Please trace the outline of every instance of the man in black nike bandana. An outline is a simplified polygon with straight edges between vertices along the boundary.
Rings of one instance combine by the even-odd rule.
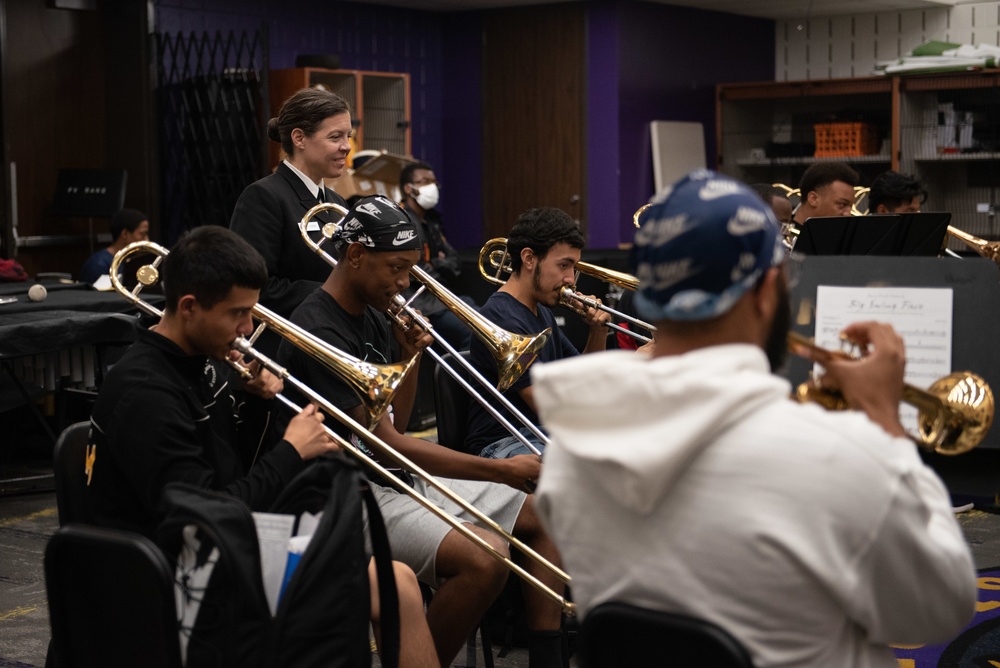
[[[428,333],[413,325],[404,330],[387,322],[385,313],[395,296],[410,286],[409,269],[421,259],[421,245],[414,226],[396,204],[379,196],[362,199],[348,212],[334,237],[338,263],[322,287],[305,299],[292,315],[292,322],[351,356],[373,363],[407,362],[433,341]],[[410,498],[373,475],[372,488],[385,521],[394,558],[410,565],[420,580],[437,589],[427,611],[427,619],[442,665],[449,665],[503,586],[507,570],[454,529]],[[392,407],[372,430],[377,436],[440,480],[469,503],[551,562],[558,563],[558,554],[537,520],[529,490],[541,471],[541,459],[535,455],[522,455],[503,460],[489,460],[452,450],[404,433],[415,398],[417,373],[416,364],[397,388]],[[283,342],[278,359],[299,379],[364,425],[368,422],[361,400],[342,379],[293,346]],[[533,668],[561,667],[561,609],[532,587],[524,588],[530,634],[529,656]],[[479,527],[479,521],[418,479],[408,479],[417,491],[470,527],[506,555],[507,542]],[[550,573],[533,562],[525,568],[553,589],[563,590]],[[350,433],[331,418],[326,422],[350,438]]]

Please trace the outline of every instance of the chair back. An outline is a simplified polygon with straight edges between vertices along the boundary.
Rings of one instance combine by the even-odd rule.
[[[666,668],[700,668],[706,666],[717,668],[754,668],[749,653],[731,634],[712,622],[684,615],[652,610],[617,602],[608,602],[595,607],[583,620],[578,637],[578,655],[580,668],[617,668],[621,666],[662,666]]]
[[[466,440],[468,433],[468,417],[471,398],[466,390],[439,364],[434,368],[434,392],[438,439],[439,444],[457,451],[466,452]],[[450,367],[457,370],[465,380],[469,381],[469,375],[465,367],[455,363],[452,353],[446,353],[441,357]],[[465,359],[469,358],[469,351],[459,351]]]
[[[68,425],[62,432],[56,442],[53,455],[53,464],[57,505],[60,526],[64,526],[72,522],[87,523],[85,489],[87,484],[86,455],[90,426],[89,420]]]
[[[52,636],[51,650],[58,668],[110,666],[142,666],[146,668],[177,668],[181,666],[174,592],[173,572],[163,554],[148,538],[133,533],[74,524],[59,528],[47,544],[44,557],[44,568]]]

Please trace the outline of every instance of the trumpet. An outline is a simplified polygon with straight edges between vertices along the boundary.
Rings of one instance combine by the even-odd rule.
[[[503,238],[493,238],[486,242],[479,254],[478,266],[480,273],[487,281],[499,285],[504,285],[506,281],[502,276],[513,272],[506,246],[507,240]],[[617,318],[629,322],[652,332],[656,329],[654,325],[624,313],[605,305],[599,301],[586,296],[570,287],[564,287],[561,291],[560,303],[576,310],[574,304],[578,304],[606,312]],[[585,262],[578,262],[575,269],[579,272],[632,291],[638,289],[638,279],[632,275]],[[647,343],[652,339],[630,329],[608,322],[607,327],[632,337],[643,343]]]
[[[402,313],[408,316],[419,326],[430,333],[437,343],[450,352],[457,363],[463,366],[471,378],[477,382],[534,435],[545,446],[551,440],[502,394],[527,370],[536,358],[551,332],[548,328],[533,336],[520,335],[500,328],[471,308],[436,281],[416,264],[408,270],[422,285],[421,289],[427,289],[467,324],[492,353],[498,364],[498,386],[494,387],[420,314],[399,294],[394,295],[390,315],[404,329],[408,326],[401,318]],[[450,365],[432,348],[426,348],[428,354],[517,439],[535,454],[541,454],[537,447],[496,408],[476,391],[461,373]],[[322,244],[334,237],[340,223],[325,223],[321,229],[322,239],[317,243],[307,233],[308,222],[320,212],[334,210],[343,218],[347,213],[346,209],[334,203],[321,203],[308,210],[299,223],[300,234],[309,247],[334,268],[338,261],[322,249]]]
[[[918,409],[918,433],[917,444],[923,448],[945,455],[962,454],[978,446],[985,437],[993,421],[995,403],[991,389],[982,376],[966,371],[952,373],[937,380],[926,391],[904,383],[902,401]],[[818,387],[815,383],[806,381],[796,388],[795,396],[799,402],[816,402],[830,410],[843,410],[849,408],[840,393]],[[833,356],[850,357],[845,353],[822,349],[811,340],[795,332],[790,332],[788,336],[789,349],[794,353],[798,347]]]
[[[485,527],[505,540],[566,585],[570,583],[570,576],[518,539],[399,452],[395,450],[345,413],[292,375],[283,367],[253,347],[249,340],[241,338],[233,342],[233,348],[258,362],[336,419],[370,447],[398,465],[423,479],[432,487],[476,518]],[[566,614],[575,614],[575,605],[497,549],[454,517],[418,493],[380,464],[327,426],[325,430],[341,448],[382,475],[391,484],[449,525],[559,605]],[[158,279],[158,266],[169,251],[152,242],[143,241],[131,244],[115,255],[110,271],[114,289],[138,308],[151,315],[162,316],[162,311],[138,297],[141,289],[153,285]],[[117,278],[117,271],[126,257],[139,252],[156,254],[154,262],[141,268],[137,274],[140,278],[136,288],[130,292]],[[259,310],[259,305],[252,310],[255,317],[264,316],[264,322],[279,324],[277,331],[296,345],[316,337],[265,309]],[[331,352],[340,357],[351,357],[324,343],[325,347],[309,348],[306,352],[328,365],[325,356]],[[283,395],[278,395],[277,399],[299,412],[300,407]],[[342,373],[352,373],[348,368],[333,362]],[[247,376],[247,370],[238,366],[241,375]]]
[[[996,264],[1000,265],[1000,241],[989,241],[975,236],[949,225],[947,228],[947,234],[961,241],[973,249],[980,255],[992,261]]]

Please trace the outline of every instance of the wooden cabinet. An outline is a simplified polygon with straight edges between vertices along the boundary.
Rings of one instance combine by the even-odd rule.
[[[379,150],[401,155],[411,155],[410,130],[410,89],[409,74],[314,68],[271,69],[269,82],[270,116],[275,117],[284,101],[296,91],[304,87],[321,85],[345,98],[352,109],[352,122],[356,130],[356,150]],[[271,165],[277,164],[279,147],[272,142]]]
[[[1000,237],[1000,227],[996,219],[998,187],[1000,183],[1000,70],[818,81],[725,84],[717,86],[717,169],[749,183],[763,182],[795,185],[807,166],[824,160],[846,162],[860,172],[865,186],[880,172],[891,169],[917,176],[929,190],[925,210],[952,212],[952,224],[972,234],[989,239]],[[879,138],[878,149],[869,155],[815,158],[815,125],[832,121],[857,121],[872,125]],[[949,242],[953,249],[966,249],[958,241]]]

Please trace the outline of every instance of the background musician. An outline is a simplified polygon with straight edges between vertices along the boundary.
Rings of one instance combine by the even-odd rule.
[[[903,340],[887,325],[866,322],[848,327],[845,334],[871,353],[860,360],[822,359],[827,371],[824,382],[840,388],[854,411],[835,413],[789,401],[790,383],[775,374],[785,350],[790,313],[779,228],[769,207],[750,189],[730,179],[705,170],[692,173],[659,198],[635,242],[631,261],[641,284],[635,298],[638,314],[658,327],[651,358],[616,351],[537,367],[535,392],[543,422],[553,437],[538,490],[540,515],[554,537],[573,580],[573,596],[583,613],[611,599],[705,618],[725,628],[750,651],[755,666],[897,666],[890,643],[931,643],[953,637],[973,616],[977,585],[972,560],[942,482],[921,460],[897,417],[905,362]]]
[[[800,203],[793,216],[793,222],[800,226],[812,217],[849,216],[855,200],[854,187],[859,184],[860,177],[854,169],[844,163],[834,162],[820,162],[812,165],[804,172],[799,183]]]
[[[438,181],[431,166],[423,161],[406,164],[401,170],[399,186],[402,194],[401,206],[416,229],[422,245],[422,257],[418,265],[433,278],[450,290],[455,291],[461,271],[458,253],[447,241],[442,228],[443,219],[437,209],[440,193]],[[468,350],[472,331],[452,311],[433,295],[426,291],[418,295],[411,305],[422,313],[456,350]],[[474,301],[470,297],[462,296],[463,301],[475,307]]]
[[[872,214],[901,213],[919,213],[927,197],[927,191],[917,179],[911,176],[892,171],[886,171],[878,176],[872,183],[868,196],[868,212]]]
[[[268,121],[267,134],[272,141],[279,142],[287,155],[274,172],[248,186],[237,201],[229,227],[243,237],[264,257],[268,278],[260,303],[283,317],[288,317],[303,299],[321,284],[329,272],[329,266],[304,243],[297,224],[309,209],[322,201],[346,205],[342,197],[324,185],[323,178],[340,178],[345,168],[352,131],[350,111],[347,102],[334,93],[321,88],[305,88],[294,93],[282,106],[277,117]],[[340,217],[325,213],[317,217],[321,221],[336,220]],[[320,223],[314,223],[315,237],[318,241]]]
[[[409,269],[420,260],[422,245],[411,222],[397,204],[379,195],[359,200],[345,218],[336,246],[338,263],[325,282],[294,311],[292,322],[350,355],[369,362],[384,363],[410,359],[431,343],[431,336],[414,326],[405,332],[387,322],[385,313],[393,296],[409,287]],[[394,557],[410,565],[421,581],[437,589],[427,609],[428,622],[442,665],[448,667],[503,586],[507,575],[505,567],[411,498],[376,480],[371,484],[384,518]],[[447,486],[551,562],[559,561],[551,542],[539,526],[528,491],[540,472],[540,459],[533,454],[502,461],[489,461],[406,435],[405,431],[416,390],[417,370],[415,366],[397,390],[390,415],[385,415],[372,432],[429,473],[446,477]],[[561,668],[561,608],[533,588],[524,588],[530,634],[529,655],[532,666]],[[360,399],[345,382],[290,344],[283,342],[278,355],[292,373],[364,425],[366,419]],[[496,535],[473,525],[474,519],[422,480],[400,473],[422,495],[460,519],[502,553],[507,551],[506,543]],[[533,561],[524,568],[553,588],[562,586]]]
[[[85,262],[80,271],[80,281],[93,284],[103,275],[107,275],[115,254],[133,242],[148,240],[150,227],[147,215],[137,210],[125,208],[116,213],[111,219],[110,232],[113,241],[109,247],[100,249],[91,255]]]
[[[560,291],[575,284],[575,268],[585,241],[577,223],[564,211],[554,208],[537,208],[526,211],[518,218],[507,239],[507,251],[512,270],[510,277],[485,303],[479,312],[499,327],[518,334],[536,334],[550,327],[552,331],[535,364],[576,356],[580,353],[559,328],[551,308],[560,303]],[[469,452],[487,458],[500,459],[529,453],[528,449],[477,402],[471,402],[467,446]],[[606,350],[608,313],[585,307],[579,311],[589,326],[588,338],[583,353]],[[505,393],[506,398],[532,422],[538,423],[529,371],[518,378]],[[482,342],[474,338],[470,345],[470,361],[479,373],[496,385],[498,373],[495,359]],[[522,427],[520,431],[542,451],[543,446],[529,429]],[[491,397],[486,397],[512,423],[517,421]]]
[[[764,183],[756,183],[749,185],[771,208],[779,224],[786,225],[790,223],[792,219],[793,209],[791,202],[783,191],[770,184]]]

